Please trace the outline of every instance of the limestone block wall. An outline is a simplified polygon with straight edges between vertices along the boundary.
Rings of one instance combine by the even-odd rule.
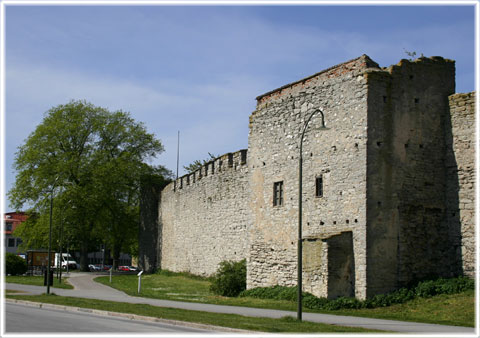
[[[257,97],[257,107],[250,117],[248,150],[223,155],[191,174],[181,177],[160,191],[146,187],[143,192],[140,234],[140,264],[151,270],[159,268],[202,275],[213,275],[221,261],[247,259],[247,288],[277,285],[297,286],[298,188],[300,135],[307,119],[313,111],[323,111],[327,129],[321,129],[321,114],[317,113],[310,122],[303,144],[303,290],[322,297],[354,296],[360,299],[391,291],[417,279],[438,276],[475,275],[475,93],[453,95],[455,88],[455,62],[440,57],[420,58],[414,61],[402,60],[396,65],[382,69],[368,57],[364,55]],[[281,199],[273,199],[280,193]]]
[[[458,269],[457,273],[474,277],[475,271],[475,184],[475,145],[476,141],[475,120],[475,92],[464,94],[454,94],[449,97],[450,113],[446,121],[447,149],[446,159],[447,177],[447,193],[446,197],[447,209],[447,216],[454,254],[456,260],[455,265]]]
[[[250,117],[249,151],[248,156],[251,189],[250,206],[252,210],[253,223],[249,231],[250,255],[247,262],[247,288],[277,285],[296,286],[298,210],[298,180],[299,138],[306,119],[315,109],[320,108],[324,113],[327,130],[318,130],[321,124],[320,113],[313,118],[307,131],[303,147],[303,237],[310,239],[305,243],[307,249],[327,254],[329,238],[343,232],[351,232],[351,246],[355,254],[352,260],[353,276],[349,276],[357,297],[366,298],[366,166],[367,132],[367,83],[364,73],[369,68],[378,68],[377,64],[365,56],[349,61],[268,93],[257,98],[257,107]],[[306,281],[304,290],[319,296],[328,296],[328,286],[325,279],[328,272],[328,261],[335,258],[330,257],[326,260],[317,255],[318,263],[310,261],[316,256],[311,256],[303,275]],[[273,206],[273,187],[275,182],[283,182],[283,206]],[[316,197],[315,183],[319,176],[323,182],[323,197]],[[316,270],[307,267],[316,266]]]
[[[439,275],[448,276],[452,274],[451,249],[446,219],[445,190],[446,175],[445,164],[445,121],[449,110],[447,97],[455,91],[455,70],[453,61],[437,57],[418,59],[414,61],[403,60],[398,64],[382,70],[371,70],[367,75],[369,91],[368,98],[368,166],[367,203],[368,296],[393,290],[413,280]]]
[[[247,226],[250,219],[250,210],[248,206],[249,188],[248,180],[247,151],[243,150],[238,152],[224,155],[207,164],[192,174],[186,175],[171,183],[162,191],[159,209],[159,222],[162,229],[161,240],[161,268],[177,272],[184,271],[199,275],[210,275],[216,272],[219,262],[226,260],[238,261],[247,257]]]

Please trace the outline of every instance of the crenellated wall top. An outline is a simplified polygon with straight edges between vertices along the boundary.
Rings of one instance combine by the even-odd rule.
[[[166,189],[170,189],[174,191],[183,189],[189,186],[193,186],[197,182],[204,178],[209,176],[218,175],[227,171],[236,170],[247,165],[247,149],[243,149],[235,152],[224,154],[214,159],[203,165],[198,169],[193,172],[183,175],[167,186]]]

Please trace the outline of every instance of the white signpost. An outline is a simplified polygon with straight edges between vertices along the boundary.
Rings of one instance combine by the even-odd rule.
[[[137,276],[139,277],[138,280],[138,294],[140,294],[141,286],[141,275],[143,274],[143,270],[139,272]]]

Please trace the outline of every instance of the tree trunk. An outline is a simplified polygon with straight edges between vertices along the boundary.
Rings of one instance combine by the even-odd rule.
[[[88,267],[88,243],[87,241],[83,241],[81,245],[81,250],[80,255],[81,253],[80,260],[80,270],[86,272],[90,271]]]
[[[114,245],[112,249],[113,267],[114,270],[117,270],[118,268],[119,259],[120,255],[120,247],[122,246],[116,246]]]

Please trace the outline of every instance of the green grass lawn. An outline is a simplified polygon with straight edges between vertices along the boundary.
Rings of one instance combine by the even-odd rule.
[[[134,314],[165,319],[199,323],[246,330],[276,333],[323,333],[327,332],[346,333],[351,332],[360,333],[375,332],[380,333],[384,331],[366,329],[307,322],[299,322],[295,319],[290,317],[279,319],[253,317],[249,317],[238,315],[213,313],[178,309],[157,307],[144,304],[136,304],[89,299],[68,297],[63,297],[52,295],[27,296],[15,295],[8,295],[7,298],[19,299],[37,302],[56,304],[109,311]]]
[[[459,326],[475,327],[475,294],[473,289],[459,294],[447,295],[439,295],[429,298],[417,298],[402,304],[398,304],[380,308],[351,310],[340,310],[329,312],[333,314],[350,315],[379,318],[384,319],[392,319],[404,321],[411,321]]]
[[[44,276],[6,276],[5,282],[10,283],[25,284],[29,285],[44,286]],[[72,287],[68,282],[68,279],[63,277],[61,283],[59,283],[59,281],[56,277],[56,275],[54,275],[53,282],[53,287],[65,289],[73,289],[73,285]]]
[[[161,272],[156,274],[142,275],[141,293],[137,294],[138,286],[138,277],[134,275],[121,275],[113,276],[111,284],[108,277],[99,277],[94,280],[115,288],[133,296],[193,302],[200,302],[214,304],[266,308],[292,311],[296,311],[296,302],[245,297],[240,298],[216,296],[209,291],[210,284],[209,279],[189,276],[188,274]],[[386,307],[372,309],[344,310],[333,311],[304,309],[305,312],[312,312],[356,316],[407,321],[411,321],[473,327],[475,319],[474,291],[468,291],[460,294],[450,295],[441,295],[430,298],[418,298],[403,304],[399,304]]]

